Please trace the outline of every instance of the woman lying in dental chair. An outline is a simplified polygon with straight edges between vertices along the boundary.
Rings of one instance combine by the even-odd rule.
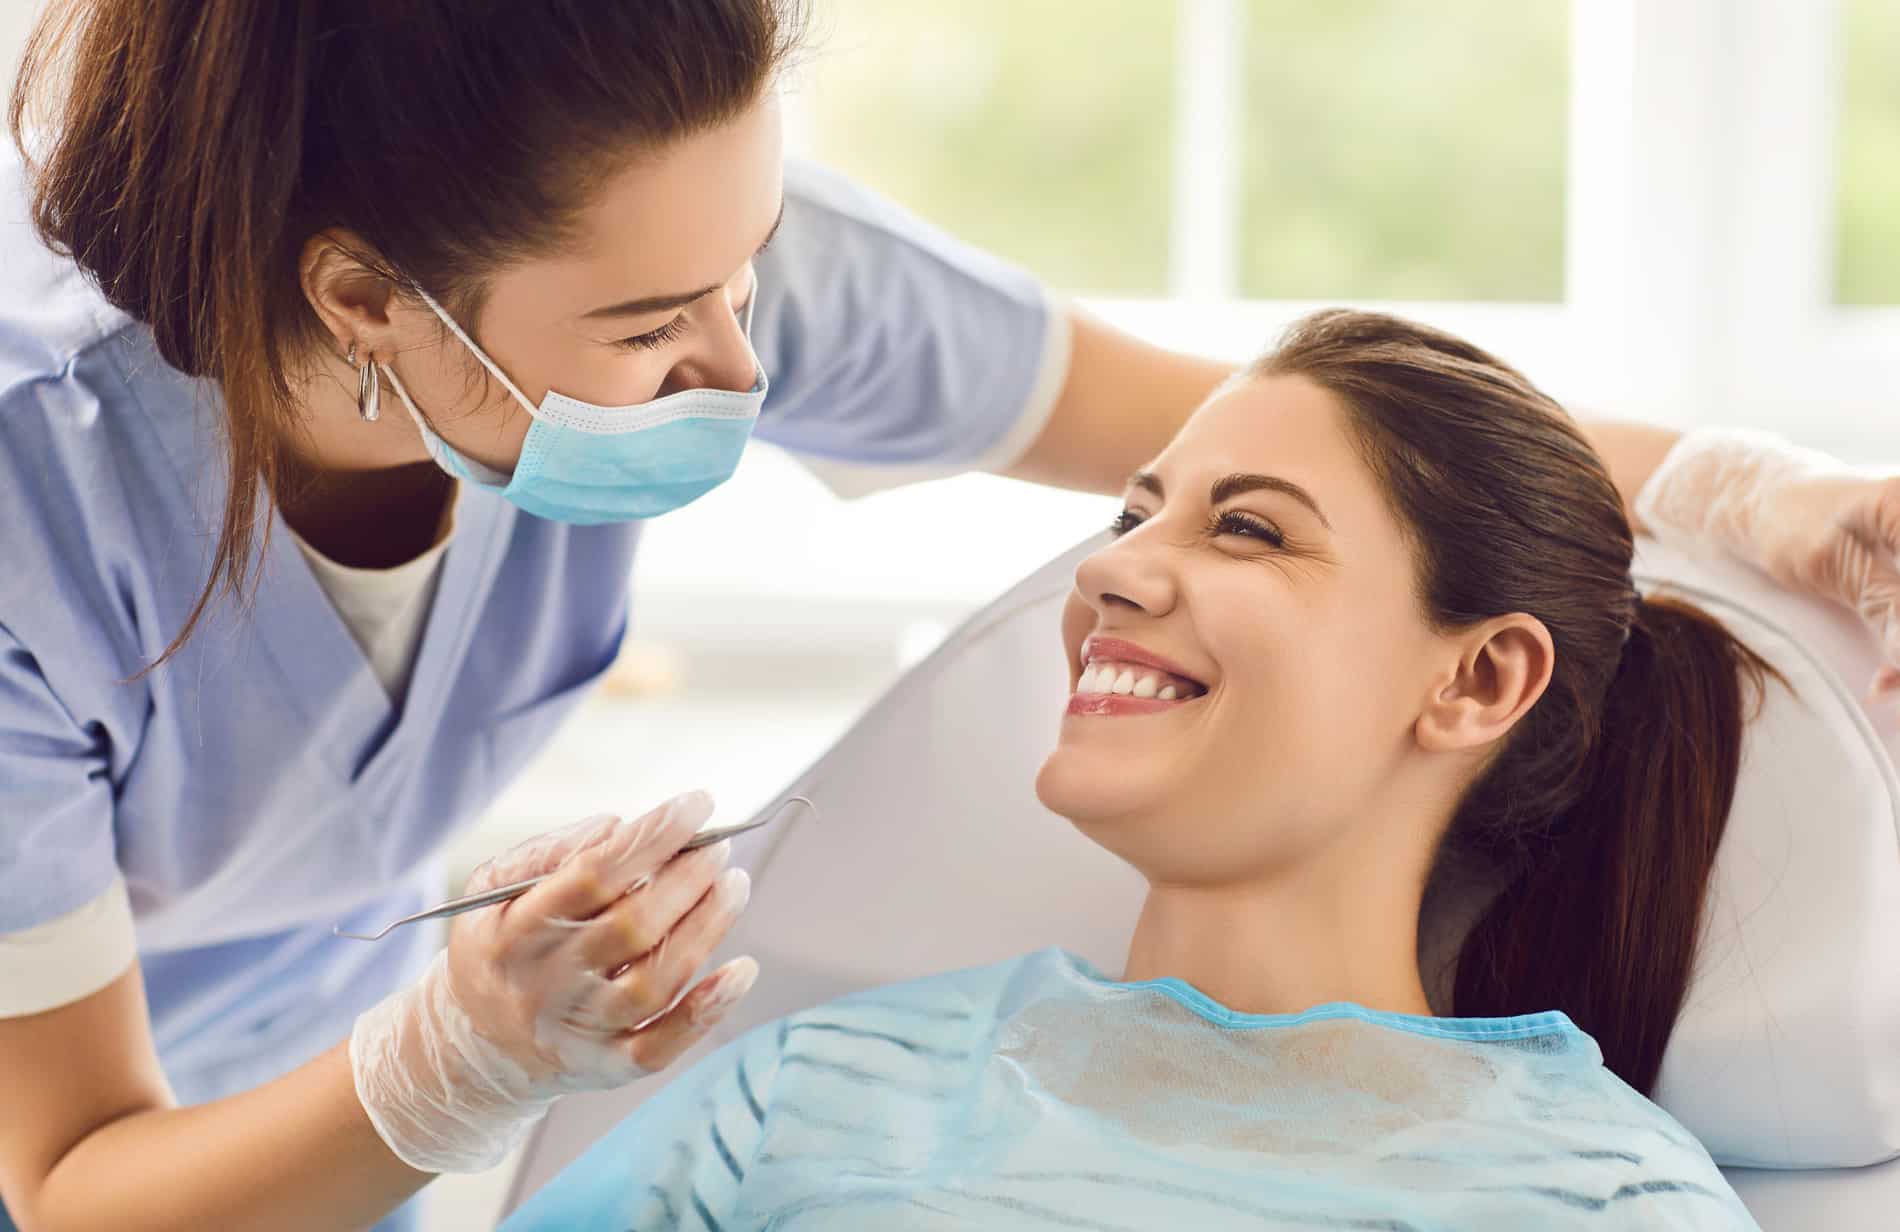
[[[1705,889],[1731,798],[1745,717],[1767,680],[1763,664],[1692,607],[1638,597],[1630,576],[1632,532],[1610,479],[1564,412],[1509,367],[1459,340],[1384,316],[1320,313],[1206,405],[1130,489],[1115,541],[1080,566],[1062,626],[1076,691],[1037,786],[1042,802],[1144,874],[1150,889],[1119,978],[1057,951],[851,996],[754,1031],[673,1082],[520,1211],[508,1229],[745,1228],[1755,1228],[1699,1142],[1647,1098],[1685,991]],[[1469,933],[1436,1016],[1417,954],[1421,901],[1435,878],[1477,861],[1505,886]]]

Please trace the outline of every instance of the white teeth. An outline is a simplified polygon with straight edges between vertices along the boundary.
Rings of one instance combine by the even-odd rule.
[[[1144,668],[1138,677],[1135,668],[1110,662],[1088,663],[1079,676],[1074,690],[1076,694],[1118,695],[1165,701],[1183,700],[1185,690],[1164,674]]]

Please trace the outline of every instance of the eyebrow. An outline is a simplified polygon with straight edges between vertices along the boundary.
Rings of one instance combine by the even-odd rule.
[[[583,314],[580,319],[586,320],[633,315],[644,315],[682,307],[718,290],[722,284],[715,284],[684,293],[645,297],[627,301],[592,310]],[[755,257],[766,249],[777,235],[785,215],[785,205],[782,199],[779,213],[768,235],[755,252]]]
[[[1333,528],[1316,501],[1306,489],[1286,479],[1255,473],[1234,473],[1221,478],[1210,488],[1210,502],[1218,505],[1248,492],[1265,490],[1286,495],[1305,505],[1329,532]],[[1158,499],[1165,500],[1165,491],[1161,479],[1153,472],[1139,471],[1129,477],[1128,486],[1148,491]]]

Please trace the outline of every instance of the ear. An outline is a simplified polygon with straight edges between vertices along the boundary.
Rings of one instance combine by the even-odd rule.
[[[1503,738],[1543,695],[1554,669],[1554,644],[1544,624],[1529,615],[1520,613],[1492,619],[1457,634],[1451,644],[1457,656],[1446,677],[1441,678],[1415,724],[1415,733],[1420,746],[1428,751],[1451,752],[1482,749]]]
[[[304,245],[299,262],[300,282],[304,295],[334,341],[338,355],[346,355],[353,343],[357,346],[359,365],[370,355],[391,356],[398,349],[389,311],[396,294],[394,283],[371,267],[362,255],[371,251],[354,233],[332,229],[313,235]]]

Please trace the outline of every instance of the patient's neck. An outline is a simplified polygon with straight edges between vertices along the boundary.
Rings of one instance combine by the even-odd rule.
[[[1432,1013],[1419,973],[1416,934],[1422,880],[1412,863],[1401,858],[1367,862],[1336,857],[1337,875],[1308,866],[1273,881],[1216,885],[1152,884],[1131,943],[1124,979],[1134,981],[1166,977],[1180,978],[1231,1010],[1259,1014],[1295,1013],[1326,1002],[1347,1001],[1380,1011],[1423,1015]]]

